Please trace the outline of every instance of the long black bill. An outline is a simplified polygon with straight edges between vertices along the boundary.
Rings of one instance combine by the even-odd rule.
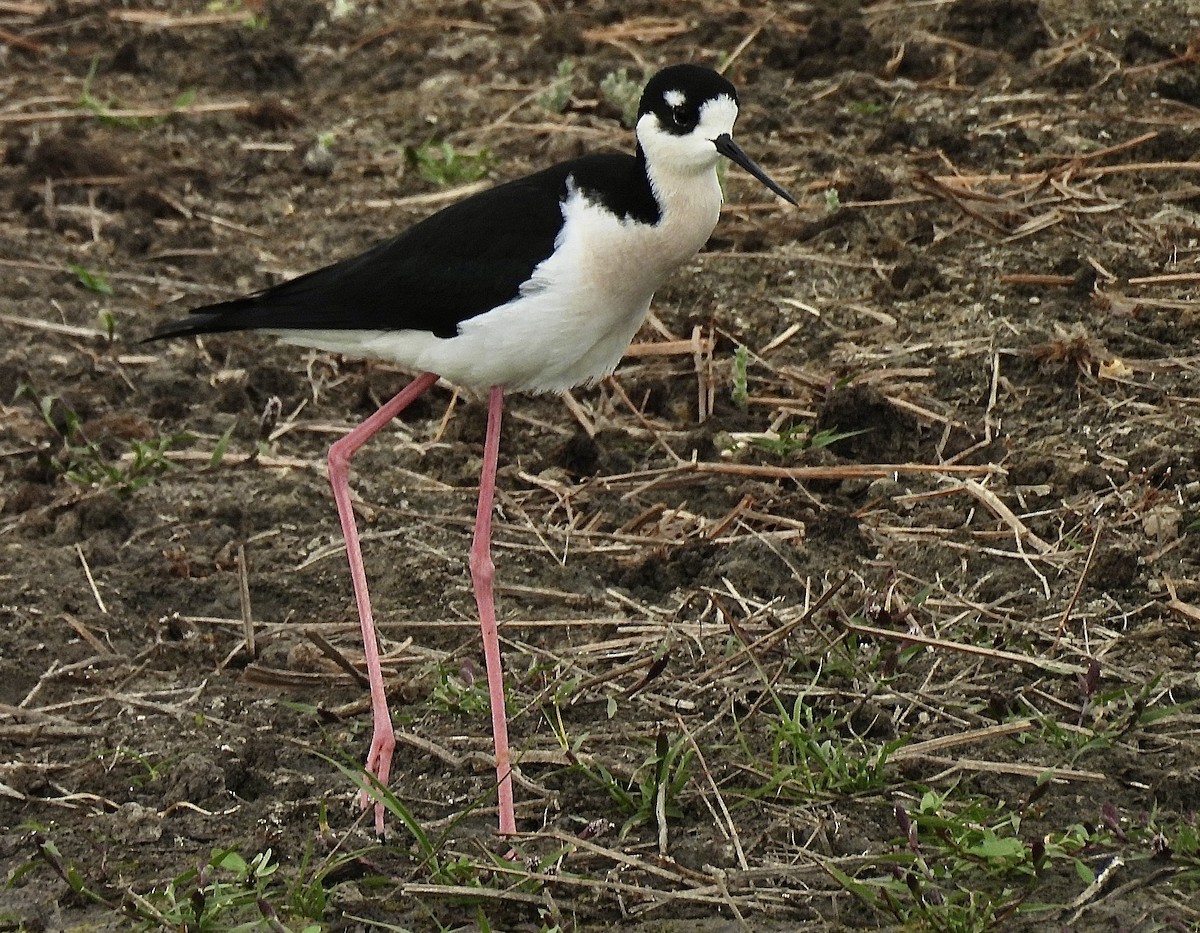
[[[718,152],[732,161],[748,172],[772,191],[793,205],[797,204],[794,198],[770,177],[737,145],[729,134],[722,134],[713,140],[713,144]]]

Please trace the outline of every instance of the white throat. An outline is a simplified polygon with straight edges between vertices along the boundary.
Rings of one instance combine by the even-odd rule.
[[[647,173],[651,187],[663,215],[658,225],[665,239],[679,248],[669,251],[675,264],[690,258],[707,240],[716,224],[722,199],[716,168],[721,157],[711,142],[719,136],[731,133],[738,114],[737,106],[730,97],[723,95],[702,105],[698,125],[688,134],[673,133],[663,128],[658,117],[652,112],[642,115],[636,127],[637,137],[645,156]]]

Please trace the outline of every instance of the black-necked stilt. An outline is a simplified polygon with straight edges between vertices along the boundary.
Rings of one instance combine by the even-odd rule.
[[[503,395],[505,391],[560,391],[610,375],[646,316],[653,293],[676,268],[696,254],[714,230],[723,197],[716,170],[720,155],[731,159],[787,202],[797,203],[744,153],[731,136],[738,113],[736,89],[708,67],[677,65],[661,70],[648,82],[639,105],[636,154],[592,154],[501,185],[454,204],[366,252],[249,296],[196,309],[187,319],[163,326],[150,339],[258,329],[287,343],[356,356],[385,359],[423,374],[330,449],[327,464],[345,541],[362,630],[375,726],[365,768],[383,784],[388,782],[395,741],[379,660],[377,638],[348,483],[351,456],[371,437],[441,377],[462,386],[489,390],[488,416],[476,522],[469,563],[482,629],[494,732],[501,834],[515,833],[510,759],[494,601],[490,533]],[[383,833],[383,806],[376,803],[376,829]]]

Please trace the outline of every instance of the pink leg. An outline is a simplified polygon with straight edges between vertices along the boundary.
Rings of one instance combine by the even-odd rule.
[[[501,657],[496,620],[493,588],[494,566],[490,551],[491,525],[503,404],[503,387],[494,385],[490,390],[488,416],[476,522],[469,563],[480,619],[490,697],[498,786],[499,833],[512,834],[516,832]]]
[[[395,741],[380,664],[378,644],[359,539],[352,506],[348,478],[351,458],[368,440],[436,382],[439,376],[425,372],[352,431],[331,446],[328,456],[328,471],[345,541],[355,597],[360,618],[373,712],[373,736],[364,768],[384,785],[388,783]],[[376,831],[381,837],[384,833],[384,806],[376,802],[375,813]],[[363,807],[368,806],[372,798],[365,790],[359,799]]]

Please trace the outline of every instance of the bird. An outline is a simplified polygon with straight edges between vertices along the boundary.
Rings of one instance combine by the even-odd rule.
[[[611,376],[648,312],[654,292],[705,245],[716,225],[723,197],[717,170],[721,158],[729,159],[791,205],[798,203],[732,140],[739,99],[734,84],[714,70],[699,64],[672,64],[647,81],[638,103],[634,153],[591,153],[500,184],[452,204],[364,252],[249,295],[200,307],[152,332],[147,341],[255,330],[289,345],[390,362],[421,375],[328,449],[328,472],[345,542],[362,634],[374,725],[364,771],[382,786],[389,785],[395,741],[349,482],[350,460],[363,444],[440,380],[487,395],[487,421],[475,524],[468,564],[481,626],[495,749],[499,834],[508,837],[516,832],[511,763],[493,587],[495,570],[490,545],[501,423],[505,394],[560,392]],[[376,833],[384,836],[384,806],[367,781],[359,798],[365,810],[374,799]]]

